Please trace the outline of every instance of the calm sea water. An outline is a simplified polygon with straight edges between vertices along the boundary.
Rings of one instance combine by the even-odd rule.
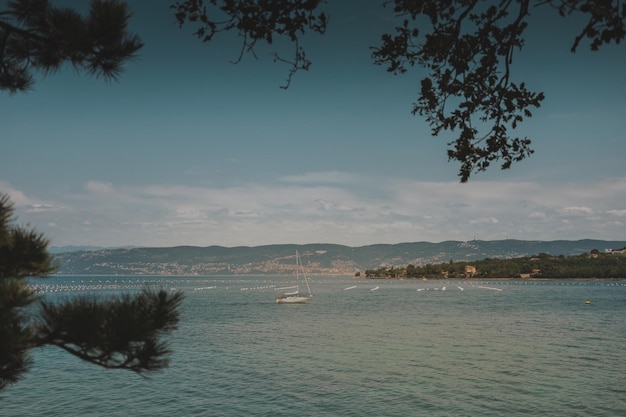
[[[151,278],[53,277],[43,282],[46,297],[66,297],[89,291],[107,294],[154,284],[186,291],[181,325],[172,338],[171,367],[143,378],[127,371],[110,371],[86,364],[55,348],[45,348],[34,352],[35,366],[21,382],[0,392],[0,416],[23,416],[469,416],[626,416],[626,282],[428,281],[356,281],[345,278],[313,278],[311,284],[316,297],[309,305],[276,305],[277,288],[286,285],[285,279],[266,277],[224,278],[155,277]]]

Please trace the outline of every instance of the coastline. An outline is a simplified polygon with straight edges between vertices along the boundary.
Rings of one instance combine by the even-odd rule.
[[[361,277],[346,273],[328,274],[307,274],[313,277],[336,278],[348,278],[365,281],[367,280],[412,281],[464,281],[468,282],[475,281],[563,281],[571,280],[580,281],[626,281],[626,277],[614,278],[579,278],[575,277],[559,278],[546,278],[532,277],[530,278],[492,277],[454,278],[437,277],[427,278],[393,277]],[[69,274],[57,273],[46,277],[33,277],[37,279],[48,279],[56,277],[69,277],[84,278],[88,277],[99,278],[144,278],[157,277],[206,278],[223,278],[268,277],[284,278],[283,274],[231,274],[227,275],[221,274],[212,275],[208,274],[204,275],[190,274]]]

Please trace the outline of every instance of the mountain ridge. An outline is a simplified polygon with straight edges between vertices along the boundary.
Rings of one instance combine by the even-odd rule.
[[[157,247],[130,247],[58,253],[54,254],[55,260],[61,265],[58,274],[71,275],[233,275],[260,274],[289,274],[294,270],[295,252],[299,251],[307,271],[312,274],[329,275],[352,275],[359,271],[384,267],[414,265],[418,266],[452,261],[472,261],[490,258],[503,259],[536,255],[540,253],[569,256],[589,252],[594,249],[602,251],[626,247],[626,241],[612,241],[588,239],[579,240],[531,241],[508,239],[493,241],[474,240],[470,241],[414,242],[391,244],[376,244],[354,247],[336,244],[285,244],[229,247],[214,245],[205,247],[191,246]]]

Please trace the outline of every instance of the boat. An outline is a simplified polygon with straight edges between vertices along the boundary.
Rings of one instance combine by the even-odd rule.
[[[303,265],[298,251],[296,251],[296,285],[296,291],[286,292],[276,297],[276,303],[281,304],[301,304],[308,303],[313,297]],[[302,280],[306,287],[306,294],[301,294],[299,289],[300,281]]]

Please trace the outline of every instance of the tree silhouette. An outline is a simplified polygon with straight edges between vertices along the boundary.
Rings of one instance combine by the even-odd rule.
[[[430,126],[434,137],[446,130],[457,137],[449,143],[448,158],[460,163],[459,177],[462,183],[468,181],[472,173],[484,171],[495,161],[501,161],[501,169],[509,169],[512,163],[522,160],[533,153],[530,138],[517,136],[513,132],[524,119],[532,116],[532,110],[539,107],[544,98],[543,92],[531,92],[523,82],[512,82],[512,67],[515,51],[522,49],[531,6],[555,8],[560,16],[585,15],[589,20],[574,39],[571,49],[574,53],[583,39],[589,39],[592,51],[610,42],[618,43],[625,37],[626,2],[601,0],[503,0],[494,2],[471,0],[388,0],[381,3],[393,11],[393,17],[401,21],[393,33],[382,34],[380,46],[371,47],[375,64],[385,65],[391,74],[405,74],[413,67],[425,68],[429,74],[422,79],[417,101],[411,113],[423,116]],[[186,0],[177,2],[173,7],[180,25],[186,22],[202,25],[195,34],[205,42],[213,40],[214,35],[220,31],[235,30],[244,39],[242,51],[254,53],[255,42],[263,40],[272,45],[273,35],[287,35],[297,47],[287,85],[296,71],[309,69],[310,64],[299,44],[299,37],[307,29],[324,34],[328,19],[326,14],[319,10],[326,2],[322,0],[261,0],[253,2],[242,0]]]
[[[299,38],[308,30],[322,34],[325,33],[328,21],[326,14],[322,12],[316,13],[316,9],[326,1],[322,0],[262,0],[258,1],[240,0],[229,0],[221,1],[211,0],[207,2],[194,0],[190,1],[178,1],[170,7],[175,11],[175,16],[181,28],[185,23],[200,27],[193,34],[204,42],[212,41],[218,33],[234,30],[243,39],[241,48],[238,58],[233,62],[238,63],[246,52],[256,56],[254,48],[259,41],[272,45],[275,39],[280,37],[285,38],[294,45],[293,58],[286,58],[275,52],[274,60],[292,65],[287,80],[281,88],[287,89],[291,82],[292,77],[298,70],[309,70],[311,62],[306,56],[304,48],[300,46]]]
[[[127,25],[130,18],[126,3],[118,0],[93,0],[90,5],[89,15],[85,18],[72,9],[52,7],[47,0],[14,0],[8,2],[7,10],[0,11],[0,90],[7,90],[12,93],[29,89],[34,84],[32,70],[39,70],[48,73],[59,69],[63,63],[68,62],[75,67],[97,76],[114,79],[121,73],[123,63],[132,58],[143,45],[138,36],[128,34]]]
[[[176,328],[179,318],[179,306],[183,298],[182,293],[147,289],[135,295],[126,294],[113,298],[98,298],[94,295],[80,297],[57,303],[52,303],[38,297],[25,281],[28,276],[44,277],[57,270],[52,257],[47,250],[48,240],[34,230],[14,225],[13,208],[7,195],[0,193],[0,389],[18,381],[28,369],[32,362],[28,352],[33,348],[48,345],[59,347],[83,360],[106,368],[131,370],[138,373],[160,369],[168,364],[167,356],[170,351],[162,338]]]
[[[484,171],[495,161],[500,161],[503,170],[533,154],[531,140],[515,132],[520,123],[531,116],[544,99],[544,93],[531,91],[524,82],[514,82],[513,64],[515,53],[523,48],[532,8],[553,8],[561,17],[584,16],[587,22],[573,38],[571,51],[575,52],[585,39],[593,51],[606,44],[618,43],[625,37],[626,4],[624,0],[502,0],[492,2],[473,0],[380,0],[398,24],[394,32],[382,34],[380,45],[372,47],[373,63],[385,66],[391,74],[405,74],[415,67],[427,70],[411,113],[424,117],[435,137],[447,131],[455,138],[448,143],[448,159],[460,163],[459,175],[461,182],[467,182],[473,173]],[[32,85],[31,69],[56,70],[64,60],[93,73],[111,77],[118,76],[123,62],[132,57],[141,46],[140,38],[127,34],[126,26],[129,16],[125,2],[114,0],[93,0],[89,19],[84,20],[73,10],[52,8],[46,0],[17,0],[9,2],[8,11],[0,11],[0,88],[14,92],[23,90]],[[179,25],[190,25],[195,28],[194,35],[204,42],[213,42],[219,33],[233,31],[243,40],[236,63],[247,53],[254,55],[258,42],[273,45],[277,38],[285,39],[293,45],[293,54],[290,58],[276,52],[273,60],[291,65],[284,88],[288,88],[296,71],[309,69],[311,64],[300,41],[307,32],[325,34],[329,19],[322,9],[327,2],[323,0],[178,0],[170,6]]]

